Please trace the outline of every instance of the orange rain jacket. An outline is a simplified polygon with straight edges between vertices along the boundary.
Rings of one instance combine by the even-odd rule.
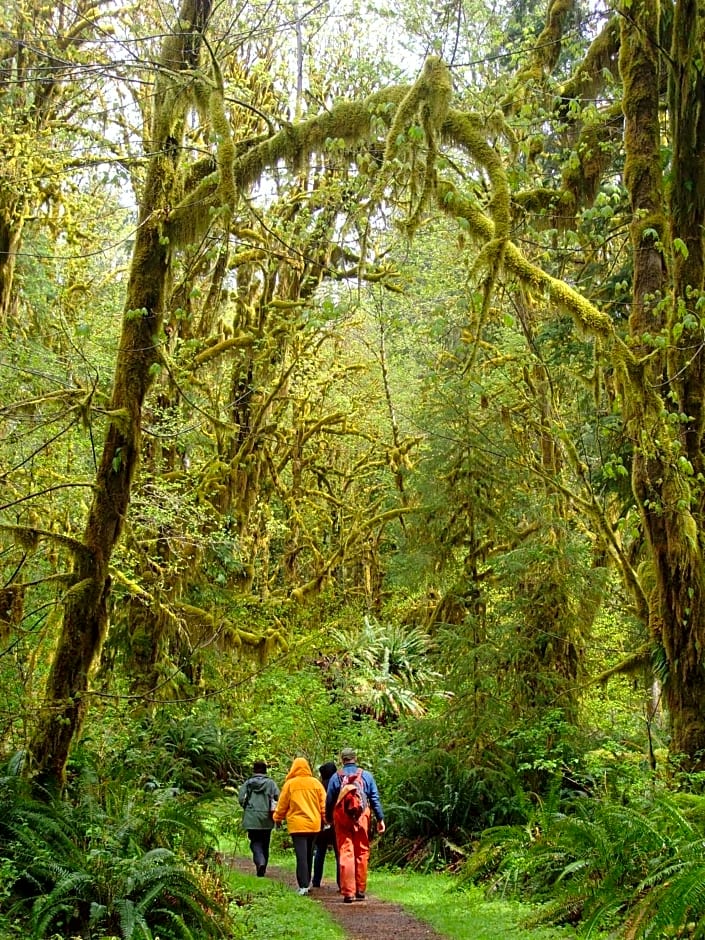
[[[325,816],[325,806],[326,792],[319,780],[312,775],[310,764],[305,758],[295,758],[281,790],[273,818],[276,824],[286,819],[288,831],[292,833],[318,833],[323,827]]]

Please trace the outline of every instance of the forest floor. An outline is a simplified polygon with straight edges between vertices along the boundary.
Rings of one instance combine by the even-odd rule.
[[[352,904],[344,904],[334,882],[329,882],[311,890],[309,896],[313,902],[321,905],[345,932],[348,940],[394,940],[399,937],[408,940],[448,940],[445,936],[408,914],[399,906],[368,894],[365,901],[357,901]],[[295,891],[296,885],[293,873],[281,867],[269,865],[266,876],[291,886]],[[252,874],[252,863],[250,859],[232,856],[227,859],[230,867],[244,873]]]

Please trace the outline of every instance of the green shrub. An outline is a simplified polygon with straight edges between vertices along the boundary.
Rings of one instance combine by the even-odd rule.
[[[438,867],[456,861],[467,853],[464,847],[480,832],[496,808],[498,799],[507,789],[507,780],[485,767],[466,766],[456,755],[440,750],[433,750],[420,757],[410,756],[389,768],[387,784],[391,791],[391,799],[384,804],[389,818],[388,833],[380,850],[380,861],[384,863],[411,864],[417,867]],[[508,812],[516,813],[522,801],[519,794]]]
[[[501,888],[542,904],[532,923],[580,923],[586,937],[598,929],[610,929],[631,940],[677,936],[705,937],[705,878],[703,798],[660,793],[631,807],[605,799],[579,799],[568,808],[556,800],[540,806],[525,826],[501,827],[485,831],[462,876],[489,884],[493,891]]]
[[[7,778],[0,780],[0,868],[9,877],[0,900],[2,911],[8,918],[24,920],[31,938],[47,938],[58,932],[65,936],[84,935],[166,940],[219,937],[224,934],[224,917],[218,894],[218,883],[195,858],[203,859],[211,846],[195,801],[161,793],[113,794],[109,806],[100,805],[88,790],[77,800],[38,800],[29,794],[20,780]]]

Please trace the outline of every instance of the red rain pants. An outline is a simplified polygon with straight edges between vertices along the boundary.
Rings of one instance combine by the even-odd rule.
[[[356,824],[345,813],[341,805],[334,810],[334,828],[338,848],[340,868],[340,890],[344,897],[353,897],[366,892],[369,857],[370,851],[369,833],[370,825],[370,811],[369,806]]]

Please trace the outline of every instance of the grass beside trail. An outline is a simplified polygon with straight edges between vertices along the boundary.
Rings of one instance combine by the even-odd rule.
[[[518,902],[486,899],[481,889],[473,886],[459,887],[456,878],[441,874],[422,874],[404,871],[392,872],[376,869],[370,872],[369,893],[400,905],[411,914],[453,940],[570,940],[579,936],[571,929],[547,928],[530,928],[522,926],[532,909]],[[285,937],[289,940],[342,940],[345,935],[320,906],[305,897],[299,897],[292,888],[273,881],[231,871],[227,875],[236,901],[233,909],[236,926],[232,936],[234,940]],[[275,849],[270,862],[294,872],[293,852],[280,852]],[[333,876],[331,855],[326,862],[325,878]],[[236,846],[236,853],[247,857],[241,846]]]
[[[228,871],[226,875],[234,900],[230,909],[233,922],[232,940],[255,940],[282,938],[289,940],[309,940],[314,937],[318,940],[344,940],[346,934],[332,920],[323,908],[307,897],[301,897],[290,887],[269,879]]]
[[[401,905],[410,913],[453,940],[544,940],[567,940],[578,936],[573,930],[560,928],[529,928],[521,926],[531,912],[530,908],[517,902],[504,901],[499,899],[487,901],[481,889],[473,886],[459,887],[456,879],[449,875],[375,870],[370,873],[369,886],[370,893],[378,897]]]

